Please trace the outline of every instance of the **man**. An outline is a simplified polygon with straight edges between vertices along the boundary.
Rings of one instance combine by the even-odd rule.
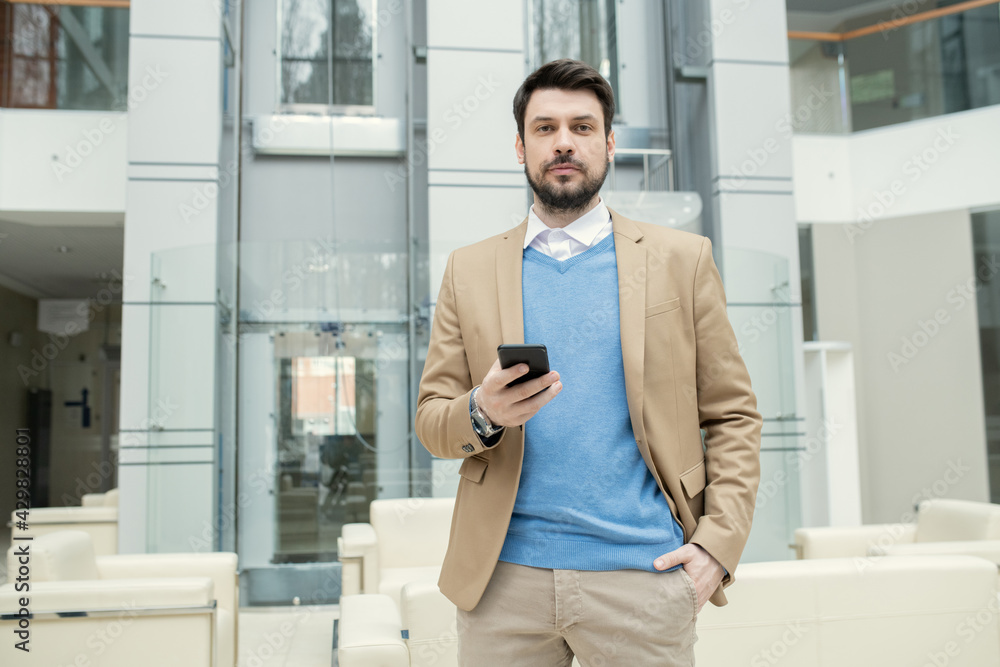
[[[723,287],[706,238],[625,218],[606,208],[599,194],[615,149],[613,92],[598,71],[579,61],[561,60],[544,65],[525,80],[514,99],[515,151],[535,195],[528,218],[513,230],[451,253],[440,291],[415,414],[417,435],[430,453],[443,458],[464,458],[447,554],[439,582],[440,590],[459,607],[459,658],[462,665],[568,665],[575,654],[585,664],[692,665],[696,615],[707,600],[724,605],[723,587],[730,584],[749,532],[759,477],[760,413],[727,315]],[[527,367],[501,369],[495,350],[500,343],[545,343],[553,370],[547,375],[507,388]]]

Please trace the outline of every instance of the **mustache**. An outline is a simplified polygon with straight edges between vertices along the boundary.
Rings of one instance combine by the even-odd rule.
[[[559,165],[568,164],[584,172],[584,166],[569,155],[556,158],[544,165],[544,169],[548,170]]]

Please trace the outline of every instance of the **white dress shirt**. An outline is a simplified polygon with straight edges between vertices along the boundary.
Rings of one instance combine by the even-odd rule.
[[[529,212],[527,229],[524,240],[524,248],[531,247],[559,261],[563,261],[589,249],[606,238],[613,231],[610,213],[600,197],[598,204],[564,228],[550,228],[536,215],[533,204]]]

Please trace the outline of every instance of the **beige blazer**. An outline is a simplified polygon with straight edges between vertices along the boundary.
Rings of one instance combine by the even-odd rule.
[[[756,409],[756,399],[727,314],[723,286],[707,238],[622,217],[611,210],[618,274],[621,342],[630,419],[638,449],[684,531],[685,541],[699,544],[723,564],[729,574],[711,599],[717,605],[726,604],[722,588],[731,584],[750,529],[759,477],[760,415]],[[524,444],[523,428],[507,428],[499,443],[486,449],[472,428],[469,412],[470,390],[480,384],[497,357],[496,348],[502,343],[523,343],[522,256],[527,220],[514,229],[451,253],[438,296],[428,352],[419,389],[415,426],[419,439],[434,456],[463,460],[448,548],[439,582],[440,590],[462,610],[475,608],[491,577],[505,538],[518,488]]]

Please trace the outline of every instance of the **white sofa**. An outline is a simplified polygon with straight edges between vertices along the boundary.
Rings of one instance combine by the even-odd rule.
[[[730,603],[722,609],[709,605],[700,612],[696,655],[698,667],[769,666],[780,664],[798,667],[878,667],[933,664],[954,667],[981,667],[1000,664],[1000,629],[996,566],[982,559],[965,556],[927,556],[872,559],[862,564],[851,558],[747,564],[740,567],[737,583],[727,591]],[[388,595],[361,595],[342,598],[338,645],[340,667],[452,667],[457,664],[456,608],[432,584],[415,582],[403,587],[399,611]],[[655,622],[659,608],[654,597],[636,600],[637,610],[646,609],[650,622]],[[615,664],[613,641],[606,651],[607,665]]]
[[[344,524],[338,543],[339,558],[342,564],[342,596],[372,593],[388,595],[398,607],[400,600],[400,591],[406,583],[417,581],[436,583],[448,544],[455,498],[401,498],[376,500],[371,503],[369,513],[370,523]]]
[[[117,502],[113,505],[97,504],[93,503],[86,506],[76,507],[33,508],[27,511],[27,530],[20,530],[17,526],[21,520],[17,511],[11,513],[10,525],[14,536],[23,535],[38,537],[55,532],[70,530],[79,530],[88,533],[92,537],[94,550],[97,555],[112,555],[118,553],[118,509]]]
[[[229,667],[236,665],[239,591],[236,554],[228,553],[190,554],[155,554],[95,556],[90,536],[83,531],[61,531],[26,541],[15,540],[7,555],[8,583],[0,588],[0,614],[16,612],[19,592],[14,589],[19,570],[18,547],[28,543],[31,612],[86,612],[67,617],[41,618],[33,637],[33,652],[37,645],[45,660],[24,664],[41,665],[77,664],[78,656],[84,656],[82,664],[119,665],[218,665]],[[113,641],[116,658],[107,658],[104,642],[94,639],[94,633],[107,626],[106,632],[110,637],[113,622],[139,621],[141,616],[148,633],[121,632],[122,641]],[[211,656],[217,651],[217,662],[203,660],[204,639],[208,644]],[[207,635],[200,624],[206,614],[212,621]],[[191,629],[197,649],[188,648],[187,629]],[[132,608],[144,611],[131,615]],[[142,636],[146,643],[135,643]],[[190,606],[189,612],[177,609]]]
[[[930,499],[919,504],[915,523],[881,524],[853,527],[832,527],[800,528],[794,532],[794,546],[798,559],[854,557],[863,558],[871,554],[906,553],[905,544],[938,543],[939,547],[925,547],[912,549],[913,553],[943,553],[956,551],[941,543],[952,542],[988,541],[994,544],[979,545],[979,549],[1000,552],[1000,505],[979,502],[945,499]]]

